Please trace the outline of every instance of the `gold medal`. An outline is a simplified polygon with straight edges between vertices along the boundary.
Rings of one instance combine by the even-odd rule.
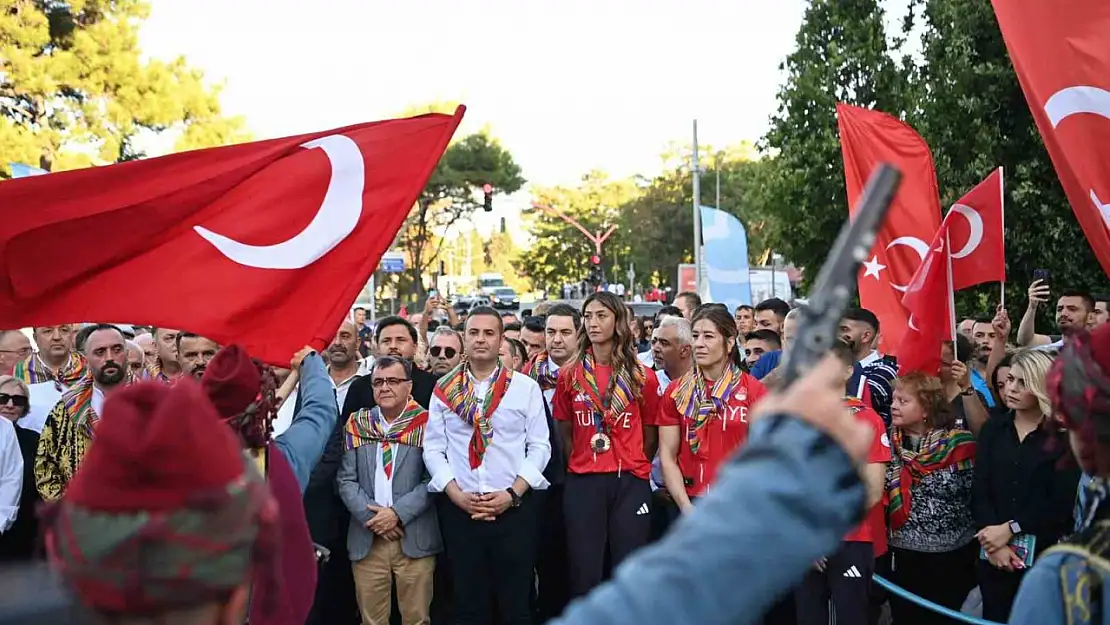
[[[611,439],[607,434],[600,432],[593,434],[590,440],[590,444],[591,450],[595,453],[603,453],[608,452],[611,448]]]

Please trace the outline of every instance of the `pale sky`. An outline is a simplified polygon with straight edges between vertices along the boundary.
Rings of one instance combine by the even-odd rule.
[[[152,14],[141,35],[144,52],[165,59],[181,53],[214,80],[228,81],[222,101],[227,112],[245,115],[253,132],[262,139],[387,118],[409,105],[435,100],[460,100],[469,107],[464,128],[476,129],[487,123],[521,165],[529,182],[543,185],[573,183],[594,166],[620,176],[658,171],[660,154],[671,140],[689,142],[692,119],[699,120],[699,140],[716,145],[756,139],[765,131],[780,77],[777,64],[790,52],[803,10],[802,0],[468,0],[318,1],[260,0],[153,0]]]
[[[618,177],[656,174],[669,141],[690,142],[692,120],[698,119],[700,143],[721,145],[757,140],[766,130],[782,75],[777,66],[792,51],[805,0],[384,0],[295,2],[291,0],[152,0],[152,14],[142,31],[142,47],[148,55],[168,59],[180,54],[214,81],[227,81],[221,102],[228,113],[244,115],[257,138],[271,138],[388,118],[412,104],[455,99],[469,106],[461,133],[488,125],[514,156],[530,185],[575,184],[589,169],[600,168]],[[511,197],[513,227],[527,194]]]

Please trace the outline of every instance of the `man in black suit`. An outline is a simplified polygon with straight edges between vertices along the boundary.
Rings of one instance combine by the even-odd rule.
[[[358,410],[372,408],[376,405],[372,388],[372,376],[367,375],[354,380],[350,386],[336,426],[321,458],[312,474],[304,496],[304,506],[313,541],[331,550],[331,557],[319,573],[315,603],[307,625],[355,625],[360,622],[355,596],[352,572],[346,548],[346,531],[350,514],[337,495],[336,478],[344,450],[343,432],[349,416]],[[390,316],[378,321],[375,331],[376,357],[393,356],[413,361],[416,354],[418,339],[417,329],[405,319],[398,316]],[[412,396],[421,406],[428,408],[436,380],[430,373],[413,367],[412,372]],[[443,595],[439,590],[440,577],[436,576],[436,598]],[[433,623],[436,619],[436,603],[433,603]]]

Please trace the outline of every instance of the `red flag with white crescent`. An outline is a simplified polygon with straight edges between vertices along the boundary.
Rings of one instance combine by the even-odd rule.
[[[1104,271],[1110,274],[1110,116],[1110,3],[1105,0],[991,0],[1001,31],[1026,99],[1075,215]]]
[[[902,299],[913,276],[929,252],[929,245],[942,220],[934,165],[929,146],[910,126],[887,114],[844,104],[837,104],[837,112],[849,207],[854,210],[869,176],[877,165],[884,162],[896,166],[902,173],[902,181],[870,256],[863,265],[858,281],[861,304],[879,317],[883,350],[902,357],[900,344],[908,326],[909,314],[902,304]]]
[[[357,125],[325,132],[189,152],[150,159],[0,182],[0,207],[24,209],[6,211],[0,235],[0,329],[95,320],[128,322],[191,331],[223,344],[237,342],[255,356],[274,364],[288,363],[291,354],[308,343],[320,349],[330,341],[415,202],[450,141],[465,109],[460,106],[454,115],[437,114]]]
[[[1003,180],[1002,169],[998,168],[953,205],[945,219],[945,227],[950,245],[953,285],[955,291],[988,282],[1005,282],[1005,265],[1003,217]]]

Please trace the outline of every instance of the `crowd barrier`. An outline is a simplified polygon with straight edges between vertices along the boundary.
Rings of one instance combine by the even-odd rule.
[[[888,591],[899,596],[903,599],[914,603],[919,606],[952,619],[973,625],[1006,625],[962,613],[940,605],[919,596],[901,587],[878,575],[873,575],[873,581]]]

